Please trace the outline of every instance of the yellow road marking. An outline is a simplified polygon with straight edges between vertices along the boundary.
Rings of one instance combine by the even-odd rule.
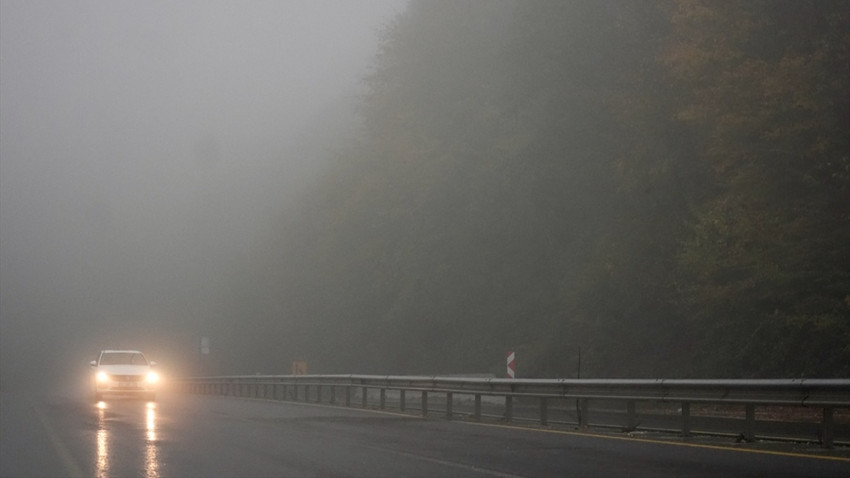
[[[521,427],[508,425],[486,423],[464,422],[473,425],[520,430],[528,430],[540,432],[575,436],[645,443],[717,450],[781,456],[799,458],[806,458],[837,461],[850,462],[850,458],[834,456],[809,454],[796,452],[787,452],[772,450],[763,450],[748,448],[737,448],[728,446],[681,442],[667,440],[618,436],[584,432]]]

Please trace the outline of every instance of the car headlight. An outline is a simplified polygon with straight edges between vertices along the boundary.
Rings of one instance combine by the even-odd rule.
[[[105,382],[109,381],[109,375],[104,372],[99,372],[96,374],[96,378],[98,382]]]
[[[156,383],[159,379],[159,375],[155,372],[149,372],[146,376],[146,381],[149,383]]]

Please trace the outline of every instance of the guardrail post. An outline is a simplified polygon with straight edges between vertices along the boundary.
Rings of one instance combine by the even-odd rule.
[[[361,402],[362,408],[367,408],[368,402],[368,388],[364,386],[364,387],[361,388],[362,397],[361,398]]]
[[[541,397],[540,402],[540,426],[548,426],[548,397]]]
[[[508,422],[512,422],[513,412],[513,397],[510,395],[505,395],[505,404],[504,421]]]
[[[578,425],[583,428],[587,427],[589,422],[589,413],[588,400],[583,398],[578,400],[578,408],[579,412],[578,421]]]
[[[424,390],[422,391],[421,392],[421,400],[422,416],[427,416],[428,414],[428,392]]]
[[[453,413],[453,393],[451,392],[447,392],[446,395],[446,415],[447,419],[452,419]]]
[[[474,399],[474,412],[473,416],[475,420],[480,420],[481,418],[481,405],[482,401],[481,398],[481,394],[475,394]]]
[[[330,404],[335,404],[336,398],[336,388],[334,385],[330,385]]]
[[[346,384],[345,389],[345,406],[350,408],[351,404],[351,386]]]
[[[316,386],[316,403],[321,403],[322,395],[322,388],[323,388],[321,384],[320,384]]]
[[[687,437],[691,436],[691,425],[690,406],[690,402],[682,402],[681,406],[682,420],[682,436]]]
[[[406,407],[406,390],[402,389],[401,391],[400,389],[400,411],[404,412]]]
[[[386,388],[381,388],[380,391],[380,409],[382,410],[386,408]]]
[[[834,445],[834,409],[831,407],[823,407],[823,418],[821,434],[822,446],[831,449]]]
[[[743,435],[744,440],[748,442],[754,441],[755,437],[754,431],[755,427],[755,405],[751,403],[747,403],[745,406],[745,427]]]
[[[631,400],[627,402],[627,416],[626,431],[634,431],[637,427],[636,402]]]

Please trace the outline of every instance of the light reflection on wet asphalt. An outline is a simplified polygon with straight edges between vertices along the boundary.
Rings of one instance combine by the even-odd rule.
[[[160,467],[157,434],[157,404],[153,402],[141,402],[129,400],[119,400],[117,401],[100,401],[94,405],[97,415],[95,470],[95,478],[106,478],[122,475],[125,471],[111,470],[111,464],[118,461],[115,455],[120,450],[133,449],[135,444],[121,443],[114,443],[117,439],[118,434],[112,432],[117,423],[126,424],[143,430],[144,456],[144,466],[143,473],[138,475],[148,478],[160,478]],[[143,417],[143,423],[134,423],[139,417]],[[122,438],[126,439],[128,435],[124,434]],[[143,414],[139,413],[140,409],[144,410]]]
[[[146,425],[145,466],[146,476],[149,478],[159,478],[159,463],[157,455],[158,447],[156,429],[156,404],[152,402],[148,402],[146,406]]]

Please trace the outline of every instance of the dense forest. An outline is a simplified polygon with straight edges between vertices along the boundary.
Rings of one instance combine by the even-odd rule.
[[[240,321],[217,331],[221,351],[256,349],[257,370],[286,373],[291,359],[307,360],[313,373],[504,373],[505,351],[516,350],[518,377],[576,377],[580,357],[582,377],[850,377],[850,5],[844,0],[474,1],[415,0],[381,32],[381,42],[357,108],[362,123],[292,213],[283,213],[273,231],[257,243],[252,262],[235,283],[226,313]]]

